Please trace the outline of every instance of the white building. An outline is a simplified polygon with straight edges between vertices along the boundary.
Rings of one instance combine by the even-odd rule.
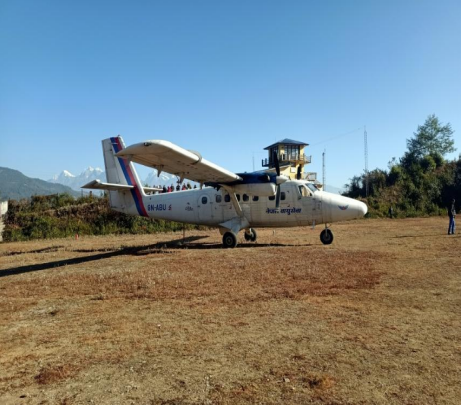
[[[8,201],[1,201],[0,204],[0,220],[4,214],[5,215],[8,210]]]

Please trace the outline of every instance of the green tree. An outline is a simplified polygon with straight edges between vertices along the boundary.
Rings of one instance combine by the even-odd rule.
[[[436,116],[433,114],[428,116],[424,124],[418,127],[417,132],[414,133],[414,138],[407,140],[408,154],[417,159],[429,155],[439,154],[443,156],[448,153],[455,151],[454,145],[454,141],[452,138],[453,132],[450,123],[443,125]]]

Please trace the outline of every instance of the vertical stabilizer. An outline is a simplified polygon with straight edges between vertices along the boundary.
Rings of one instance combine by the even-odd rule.
[[[106,174],[108,183],[134,186],[132,190],[114,191],[109,191],[110,204],[112,209],[128,214],[135,215],[148,216],[143,201],[144,192],[133,164],[125,159],[114,155],[126,147],[121,136],[119,136],[106,139],[102,141]]]

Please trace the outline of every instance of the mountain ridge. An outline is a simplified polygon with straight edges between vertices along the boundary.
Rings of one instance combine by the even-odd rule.
[[[35,195],[47,195],[67,193],[75,197],[79,196],[79,193],[64,185],[60,184],[52,183],[36,178],[30,178],[17,170],[4,167],[0,167],[0,199],[6,199],[19,200],[25,198],[29,198]]]

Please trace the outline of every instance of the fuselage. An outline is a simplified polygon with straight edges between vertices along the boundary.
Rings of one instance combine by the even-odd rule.
[[[329,223],[363,217],[367,211],[367,206],[362,202],[335,194],[317,190],[313,185],[305,181],[290,180],[280,185],[281,189],[280,206],[276,208],[275,196],[271,197],[264,197],[256,195],[236,194],[242,212],[239,214],[228,192],[222,188],[218,190],[212,187],[149,195],[139,196],[135,206],[127,207],[118,210],[126,213],[135,215],[139,214],[153,218],[169,220],[179,222],[214,226],[218,226],[240,215],[246,219],[251,227],[279,227],[302,226],[325,223]]]

